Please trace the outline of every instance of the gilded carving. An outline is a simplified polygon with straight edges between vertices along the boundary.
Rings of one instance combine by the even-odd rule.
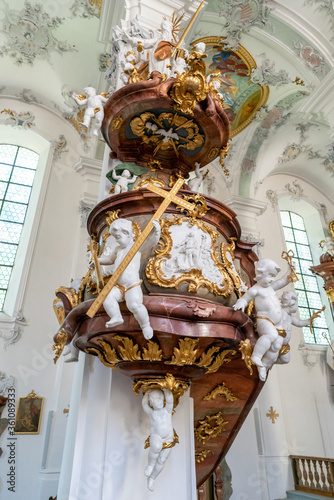
[[[204,461],[207,457],[209,454],[213,454],[213,451],[211,450],[204,450],[200,452],[195,451],[195,461],[196,463],[200,463]]]
[[[210,90],[210,86],[207,82],[205,64],[202,59],[208,56],[200,49],[202,49],[201,45],[204,45],[204,51],[206,46],[203,44],[197,44],[192,50],[187,62],[190,68],[180,75],[178,75],[171,91],[171,97],[173,100],[175,109],[189,115],[193,115],[193,111],[196,105],[207,97]]]
[[[195,437],[200,443],[204,444],[211,439],[216,438],[219,434],[225,430],[225,427],[229,421],[225,421],[221,412],[219,412],[216,414],[211,416],[207,415],[204,419],[200,420],[197,427],[195,429]]]
[[[221,254],[224,265],[226,269],[234,284],[234,286],[239,297],[247,291],[247,287],[239,275],[234,265],[234,256],[235,242],[236,238],[233,237],[229,239],[229,243],[224,242],[221,246]]]
[[[143,143],[154,146],[153,157],[159,150],[164,151],[173,149],[177,157],[181,148],[191,151],[201,147],[204,142],[204,135],[200,133],[198,125],[192,120],[184,116],[169,112],[160,113],[157,117],[154,113],[149,112],[145,112],[131,120],[130,125],[133,134],[142,138]]]
[[[230,389],[223,382],[223,384],[216,387],[206,395],[203,399],[205,401],[216,399],[216,397],[220,396],[224,396],[226,400],[226,401],[230,401],[232,402],[237,400],[239,399],[235,396],[234,396]]]
[[[242,359],[245,363],[251,375],[253,374],[252,363],[253,365],[252,359],[251,361],[252,350],[249,339],[244,340],[246,341],[241,341],[240,344],[239,351],[240,351],[242,355]]]
[[[85,352],[89,354],[97,354],[100,360],[105,366],[117,369],[116,367],[117,363],[121,362],[122,360],[118,358],[117,354],[114,348],[111,347],[109,343],[105,342],[104,340],[98,339],[98,342],[101,348],[101,351],[97,348],[93,347],[89,347],[85,349]]]
[[[134,344],[132,339],[127,337],[123,337],[118,335],[114,337],[114,339],[119,340],[123,343],[123,346],[118,345],[118,350],[121,357],[123,361],[135,361],[140,360],[142,359],[141,354],[139,350],[139,346],[136,344]]]
[[[65,295],[69,301],[71,305],[72,309],[73,308],[77,306],[79,302],[79,298],[77,293],[75,289],[62,286],[58,288],[57,288],[55,292],[56,296],[59,293],[61,293]]]
[[[220,352],[215,358],[215,359],[211,365],[207,367],[207,372],[205,373],[214,373],[218,371],[221,366],[225,363],[229,363],[232,359],[230,358],[225,357],[229,354],[234,355],[236,354],[236,351],[232,349],[228,349]]]
[[[52,350],[55,351],[54,364],[56,364],[59,358],[62,353],[67,341],[67,335],[66,330],[62,328],[57,335],[56,341],[54,345],[52,345]]]
[[[171,360],[165,362],[166,364],[182,366],[185,365],[191,365],[195,363],[197,351],[196,347],[200,339],[184,338],[179,340],[179,348],[174,347],[173,355]]]
[[[206,214],[209,209],[207,206],[206,199],[198,193],[196,193],[196,194],[188,196],[184,195],[184,199],[190,203],[194,204],[194,208],[191,212],[191,217],[201,218]],[[187,209],[177,204],[177,208],[181,208],[181,212],[183,212]]]
[[[200,287],[205,287],[212,293],[226,297],[230,296],[234,288],[232,280],[223,263],[219,261],[217,252],[215,248],[215,243],[219,234],[197,219],[186,217],[181,218],[174,215],[174,219],[161,219],[161,235],[156,255],[149,260],[146,267],[146,275],[150,283],[167,288],[177,288],[182,283],[188,283],[188,292],[197,292]]]
[[[179,402],[181,396],[187,391],[189,387],[189,383],[185,381],[175,379],[173,375],[167,372],[165,378],[153,379],[144,379],[138,380],[133,382],[133,389],[134,393],[138,396],[141,389],[144,395],[148,390],[153,389],[166,389],[172,392],[174,399],[174,410]]]
[[[146,349],[145,346],[142,350],[142,358],[143,360],[154,361],[162,361],[162,351],[157,343],[154,342],[150,340],[148,340],[148,346]]]
[[[57,298],[53,301],[53,308],[59,324],[60,325],[62,324],[65,318],[65,311],[61,299]]]
[[[123,122],[123,118],[122,120],[121,116],[117,116],[112,120],[111,125],[111,131],[115,131],[119,129],[120,129],[121,126]]]
[[[271,420],[274,425],[277,418],[278,420],[279,415],[273,408],[271,405],[267,413],[266,414],[267,417]]]

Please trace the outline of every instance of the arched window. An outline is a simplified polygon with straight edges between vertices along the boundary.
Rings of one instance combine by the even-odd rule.
[[[0,144],[0,311],[3,311],[4,304],[14,263],[29,202],[31,192],[39,157],[37,153],[26,148],[8,144]]]
[[[323,307],[318,284],[317,279],[310,269],[314,264],[307,234],[303,218],[294,212],[283,210],[280,212],[287,250],[293,250],[295,256],[294,259],[296,266],[296,272],[300,280],[294,283],[295,288],[298,293],[298,308],[301,319],[306,319],[310,317],[314,310],[319,310]],[[329,338],[329,331],[326,319],[322,313],[322,316],[313,322],[313,334],[307,326],[303,328],[304,339],[306,343],[317,344],[328,344],[322,335],[324,332]]]

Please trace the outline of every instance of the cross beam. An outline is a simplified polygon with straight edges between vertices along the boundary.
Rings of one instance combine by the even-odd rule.
[[[188,210],[192,213],[195,205],[175,195],[183,185],[185,179],[179,178],[170,191],[166,191],[150,183],[144,187],[165,199],[163,201],[144,229],[136,240],[127,254],[119,266],[87,312],[87,314],[91,319],[95,315],[100,306],[101,306],[111,290],[116,284],[118,280],[146,239],[149,235],[153,227],[153,221],[161,218],[161,217],[167,208],[172,202],[179,206]]]

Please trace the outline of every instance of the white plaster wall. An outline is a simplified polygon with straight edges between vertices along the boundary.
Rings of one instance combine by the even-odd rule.
[[[9,470],[7,444],[11,438],[5,430],[0,439],[0,446],[5,450],[0,459],[0,497],[5,500],[12,498],[41,499],[56,495],[65,432],[68,418],[62,409],[68,409],[74,367],[60,359],[56,367],[53,362],[54,353],[51,349],[53,338],[59,326],[52,307],[54,292],[61,285],[70,286],[71,278],[82,277],[86,271],[86,248],[82,241],[77,246],[77,240],[87,241],[87,229],[80,226],[79,202],[85,190],[86,179],[74,170],[73,165],[80,155],[87,155],[75,130],[63,119],[39,106],[29,106],[35,116],[36,127],[29,132],[7,126],[3,127],[8,133],[2,134],[1,141],[20,144],[40,152],[45,164],[43,175],[45,193],[36,201],[37,209],[33,224],[36,234],[34,241],[29,241],[32,257],[28,267],[20,306],[27,323],[22,329],[21,338],[4,352],[0,338],[0,370],[15,377],[16,402],[33,390],[40,397],[45,397],[39,435],[17,435],[15,440],[16,464],[15,493],[8,491],[5,478]],[[64,134],[68,142],[66,151],[55,163],[48,153],[52,148],[52,141],[57,141],[60,134]],[[14,100],[1,99],[3,107],[19,110],[25,105]],[[0,330],[6,333],[6,316],[2,315],[0,319]],[[98,183],[91,194],[97,199]],[[78,276],[72,275],[72,268],[80,271]],[[1,417],[7,417],[6,406]],[[48,419],[50,428],[47,434]]]

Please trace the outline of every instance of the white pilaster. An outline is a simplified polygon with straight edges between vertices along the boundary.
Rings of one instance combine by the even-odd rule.
[[[255,237],[259,237],[260,231],[258,225],[258,217],[263,214],[267,207],[267,203],[237,195],[232,195],[232,196],[222,201],[229,207],[236,212],[238,220],[241,226],[242,232],[242,239],[249,235],[251,235]]]

